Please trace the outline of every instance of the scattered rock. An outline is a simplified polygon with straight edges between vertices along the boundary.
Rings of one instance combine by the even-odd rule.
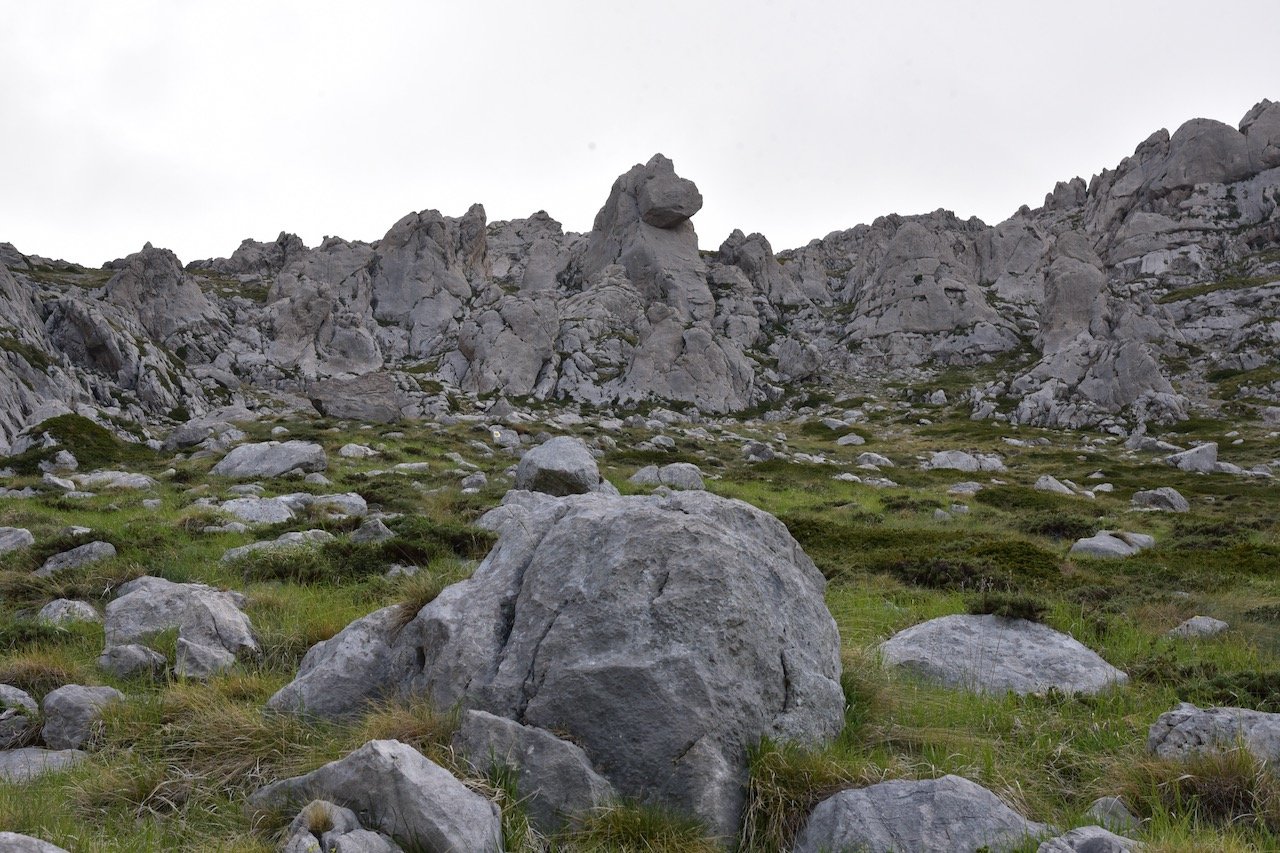
[[[30,547],[36,541],[30,531],[24,528],[0,527],[0,554]]]
[[[70,769],[88,757],[87,753],[77,749],[49,749],[28,747],[0,751],[0,780],[15,783],[23,783],[28,782],[45,773]]]
[[[299,808],[316,799],[328,800],[353,810],[363,827],[371,827],[414,849],[498,853],[502,848],[501,826],[497,806],[469,790],[451,774],[409,746],[396,740],[373,740],[341,759],[330,763],[306,775],[274,783],[255,792],[248,801],[257,809],[280,811]]]
[[[68,853],[64,849],[53,844],[30,836],[0,830],[0,849],[8,853]]]
[[[1105,828],[1118,833],[1132,833],[1141,828],[1141,822],[1132,813],[1120,798],[1113,796],[1105,796],[1099,798],[1092,803],[1087,811],[1087,815]]]
[[[82,567],[97,562],[115,557],[117,552],[113,545],[107,542],[95,541],[49,557],[40,568],[33,573],[38,577],[51,577],[61,572]]]
[[[870,853],[899,853],[903,851],[1008,851],[1025,845],[1027,841],[1047,831],[1044,825],[1027,820],[1000,801],[992,792],[969,780],[952,775],[930,780],[891,780],[864,788],[842,791],[818,804],[798,837],[793,853],[855,850]]]
[[[28,736],[38,716],[38,706],[29,694],[13,686],[0,684],[0,750],[7,750],[20,745]]]
[[[367,446],[353,443],[344,444],[337,453],[340,457],[348,459],[364,459],[376,457],[380,455],[378,451]]]
[[[536,491],[558,496],[587,493],[598,489],[601,484],[601,478],[595,460],[587,446],[580,440],[572,437],[563,436],[554,438],[526,452],[519,462],[516,473],[516,489]]]
[[[930,459],[921,466],[926,469],[933,470],[943,469],[969,472],[986,471],[996,472],[1006,470],[1003,461],[997,456],[989,454],[972,454],[963,451],[954,450],[936,452],[932,454]]]
[[[1210,637],[1226,631],[1229,627],[1227,622],[1203,615],[1197,615],[1186,620],[1166,633],[1170,636],[1184,638],[1197,637]]]
[[[102,618],[94,607],[89,602],[66,599],[57,599],[45,605],[39,612],[37,617],[39,621],[61,626],[81,622],[101,622]]]
[[[1218,448],[1216,441],[1200,445],[1188,450],[1173,454],[1167,457],[1165,461],[1183,471],[1202,473],[1210,473],[1216,471]]]
[[[352,542],[365,543],[372,543],[384,541],[395,537],[397,535],[380,519],[366,519],[349,537]]]
[[[880,646],[885,664],[904,668],[931,681],[950,686],[986,692],[1012,691],[1021,694],[1038,693],[1053,688],[1064,692],[1095,693],[1128,681],[1128,676],[1071,637],[1039,623],[990,615],[960,615],[937,618],[905,629]]]
[[[325,530],[313,529],[305,531],[296,531],[285,533],[273,540],[255,542],[229,549],[222,555],[221,562],[233,562],[254,553],[265,551],[284,550],[299,547],[304,547],[331,540],[335,538]]]
[[[104,671],[121,678],[140,676],[154,678],[162,677],[167,668],[167,661],[162,654],[143,645],[130,643],[114,645],[106,647],[97,660],[97,665]]]
[[[1150,728],[1147,743],[1147,750],[1161,759],[1184,759],[1207,753],[1221,753],[1243,746],[1260,762],[1272,764],[1280,757],[1280,714],[1230,707],[1214,707],[1202,709],[1188,703],[1181,703],[1176,709],[1162,714]]]
[[[867,441],[860,435],[856,433],[850,433],[838,438],[836,442],[837,446],[863,446]]]
[[[99,471],[87,474],[76,475],[71,478],[83,489],[113,490],[148,490],[153,488],[157,485],[155,480],[145,475],[120,471]]]
[[[1115,834],[1102,826],[1086,826],[1071,830],[1061,835],[1043,842],[1037,849],[1037,853],[1127,853],[1141,849],[1139,842]]]
[[[280,523],[294,519],[294,513],[287,503],[277,498],[241,497],[224,502],[219,509],[248,524],[256,525]]]
[[[551,834],[594,809],[607,805],[617,797],[613,786],[593,769],[587,755],[581,748],[542,729],[525,725],[481,711],[471,710],[465,712],[452,746],[482,775],[488,775],[492,767],[505,768],[515,771],[517,795],[524,804],[533,825],[541,832]]]
[[[673,489],[700,490],[705,489],[701,471],[697,466],[690,463],[672,463],[661,467],[652,465],[639,470],[628,481],[634,484],[655,486],[663,485]]]
[[[79,685],[66,685],[47,693],[42,703],[42,715],[44,722],[42,737],[47,747],[56,750],[77,749],[86,743],[90,736],[92,725],[101,717],[101,709],[109,703],[124,700],[124,695],[114,688],[104,686],[90,687]]]
[[[478,491],[484,488],[488,485],[488,476],[483,472],[476,472],[467,476],[461,481],[460,486],[463,491]]]
[[[1171,487],[1161,487],[1156,489],[1136,492],[1132,498],[1132,506],[1138,509],[1183,513],[1189,511],[1190,506],[1187,500],[1175,489]]]
[[[1070,495],[1076,494],[1073,490],[1051,475],[1041,475],[1034,485],[1034,489],[1057,494]]]
[[[243,479],[276,477],[295,472],[301,473],[323,471],[328,466],[323,448],[317,444],[296,440],[283,442],[274,441],[245,444],[235,447],[210,470],[212,475]]]
[[[1154,540],[1150,535],[1119,531],[1101,531],[1093,536],[1077,540],[1069,550],[1071,555],[1095,558],[1120,558],[1132,556],[1154,546]]]

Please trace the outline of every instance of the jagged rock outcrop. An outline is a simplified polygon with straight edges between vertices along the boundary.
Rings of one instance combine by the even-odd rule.
[[[146,424],[171,413],[204,414],[218,401],[237,402],[243,385],[301,393],[335,416],[383,422],[447,411],[442,386],[473,393],[625,406],[664,398],[720,413],[778,400],[804,381],[920,381],[944,366],[1006,365],[966,393],[977,417],[1000,417],[1038,425],[1122,429],[1185,417],[1189,406],[1208,404],[1206,376],[1214,370],[1254,371],[1275,365],[1280,329],[1280,104],[1262,100],[1234,127],[1204,118],[1153,134],[1112,170],[1058,183],[1036,210],[1025,207],[994,227],[944,211],[912,216],[890,215],[777,254],[764,235],[733,231],[713,253],[700,251],[692,220],[703,202],[697,187],[660,154],[619,176],[588,234],[571,234],[542,210],[525,219],[489,223],[480,204],[453,218],[432,210],[408,214],[372,244],[331,237],[312,249],[287,232],[270,242],[245,241],[230,257],[196,261],[183,270],[172,253],[148,246],[98,272],[0,247],[0,439],[8,442],[50,410],[100,412]],[[1253,401],[1280,401],[1280,383],[1264,371],[1234,392]]]

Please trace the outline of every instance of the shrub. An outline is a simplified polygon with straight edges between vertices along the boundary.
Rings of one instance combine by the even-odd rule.
[[[986,590],[971,598],[967,604],[968,613],[975,615],[993,615],[1010,619],[1021,619],[1033,622],[1042,622],[1048,608],[1044,602],[1027,595],[991,590]]]

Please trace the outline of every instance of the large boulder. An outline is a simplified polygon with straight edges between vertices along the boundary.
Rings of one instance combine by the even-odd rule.
[[[323,447],[317,444],[296,440],[283,442],[273,441],[240,445],[233,449],[213,467],[210,474],[243,479],[280,476],[288,473],[324,471],[328,465]]]
[[[560,733],[582,747],[596,769],[626,797],[672,806],[697,815],[720,835],[737,832],[746,775],[746,749],[764,736],[815,743],[834,736],[843,726],[844,697],[839,684],[839,637],[822,597],[825,581],[780,521],[750,505],[701,492],[678,492],[666,497],[613,497],[594,494],[557,499],[517,492],[498,513],[499,542],[471,579],[445,590],[404,629],[400,642],[401,666],[412,674],[406,691],[426,694],[441,708],[457,702],[528,725]]]
[[[1028,820],[1000,801],[992,792],[969,780],[952,775],[930,780],[892,780],[864,788],[843,791],[819,803],[798,837],[793,853],[826,853],[830,851],[858,851],[862,853],[903,853],[907,851],[969,852],[977,850],[1004,851],[1022,848],[1030,839],[1045,832],[1046,826]]]
[[[843,724],[844,697],[839,684],[839,637],[823,601],[824,579],[779,521],[752,506],[699,491],[663,496],[627,497],[592,494],[555,498],[542,493],[515,491],[478,523],[500,536],[493,550],[470,579],[446,589],[397,634],[383,611],[358,621],[309,655],[298,678],[270,700],[276,709],[341,716],[356,713],[368,700],[389,694],[425,695],[439,707],[462,705],[564,738],[581,747],[592,768],[626,797],[678,808],[701,817],[714,831],[729,836],[737,832],[746,775],[746,748],[764,736],[814,743],[836,736]]]
[[[901,667],[940,684],[986,692],[1012,691],[1021,694],[1041,692],[1053,688],[1066,692],[1095,693],[1128,680],[1127,675],[1069,636],[1040,623],[989,615],[953,615],[930,620],[899,632],[881,646],[882,659],[889,665]]]
[[[498,853],[502,848],[502,835],[498,809],[493,803],[467,789],[453,775],[406,744],[393,740],[372,740],[342,759],[330,763],[306,775],[270,784],[251,795],[249,803],[257,809],[277,811],[296,810],[317,799],[327,800],[355,811],[362,826],[384,832],[405,848],[443,853]]]
[[[536,491],[558,496],[587,493],[598,489],[602,482],[595,459],[585,444],[579,439],[566,436],[553,438],[525,453],[518,464],[516,472],[516,489]]]

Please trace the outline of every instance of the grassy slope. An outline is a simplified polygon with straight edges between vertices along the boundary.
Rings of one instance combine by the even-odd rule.
[[[1122,791],[1151,822],[1146,838],[1155,850],[1276,849],[1280,802],[1269,776],[1241,766],[1200,768],[1190,775],[1144,757],[1147,726],[1179,701],[1238,704],[1280,712],[1280,533],[1275,486],[1231,477],[1185,475],[1073,434],[1020,430],[1018,438],[1048,438],[1045,446],[1013,447],[1001,442],[1008,429],[930,410],[934,424],[920,425],[916,415],[890,410],[859,428],[869,444],[841,449],[821,425],[744,425],[731,430],[742,437],[786,436],[790,449],[824,454],[845,466],[740,462],[738,438],[699,442],[679,435],[672,455],[630,450],[645,435],[627,431],[601,463],[607,476],[628,492],[627,475],[653,459],[696,461],[717,493],[750,501],[784,519],[830,580],[828,602],[843,637],[849,725],[838,743],[818,754],[767,744],[755,753],[747,849],[777,849],[818,797],[841,786],[892,777],[960,773],[990,787],[1036,820],[1074,826],[1093,797]],[[414,529],[432,560],[428,577],[390,582],[377,574],[394,555],[374,550],[319,552],[276,563],[221,564],[222,551],[260,536],[198,533],[210,513],[191,504],[204,494],[221,495],[226,485],[206,477],[213,460],[180,462],[158,490],[162,510],[143,510],[141,494],[115,494],[76,503],[56,496],[0,501],[0,525],[29,527],[38,548],[0,561],[0,679],[40,694],[64,682],[114,683],[131,697],[102,724],[94,758],[81,768],[25,787],[0,785],[0,826],[43,836],[76,850],[270,850],[281,822],[245,815],[242,799],[264,780],[311,769],[374,736],[401,736],[447,764],[451,718],[421,706],[388,707],[351,726],[320,726],[260,714],[265,698],[291,678],[305,649],[367,612],[390,603],[422,600],[466,571],[467,546],[458,557],[428,548],[439,531]],[[1097,697],[976,696],[917,683],[880,669],[874,647],[897,630],[931,617],[964,611],[997,593],[1031,599],[1052,626],[1069,632],[1133,676],[1132,686]],[[60,632],[31,625],[31,611],[61,594],[107,602],[118,582],[142,573],[244,589],[265,656],[207,684],[114,682],[93,665],[102,643],[100,626]],[[486,436],[472,427],[403,426],[401,438],[318,421],[289,425],[293,436],[318,439],[330,450],[332,491],[359,490],[372,504],[430,519],[452,532],[501,499],[507,455],[481,456],[470,443]],[[622,809],[594,821],[556,849],[709,850],[694,827],[650,810]],[[953,505],[948,485],[985,476],[918,470],[917,455],[948,448],[1000,451],[1011,465],[1004,484],[967,501],[970,513],[939,523],[932,511]],[[116,560],[53,583],[29,577],[69,523],[91,527],[121,550]],[[1161,545],[1143,556],[1109,563],[1066,559],[1071,536],[1111,527],[1153,533]],[[884,473],[903,485],[884,491],[830,479],[866,449],[884,453],[898,464]],[[1178,517],[1128,512],[1133,490],[1172,484],[1192,501],[1193,513]],[[1028,488],[1041,472],[1087,484],[1098,469],[1117,490],[1094,500],[1046,495]],[[1162,633],[1195,612],[1226,618],[1233,629],[1218,639],[1173,642]],[[494,484],[477,497],[459,495],[452,450],[488,471]],[[535,850],[545,843],[523,827],[518,807],[508,809],[509,848]],[[384,445],[381,459],[353,462],[337,458],[336,449],[351,440]],[[1267,458],[1265,438],[1245,431],[1246,443],[1223,454],[1248,464]],[[428,472],[367,478],[362,472],[401,461],[429,461]],[[130,468],[160,474],[169,462],[132,458]],[[1200,421],[1195,438],[1218,438],[1226,426]],[[350,526],[312,518],[291,528],[324,526],[342,534]],[[494,780],[470,781],[497,799],[506,796]],[[297,490],[299,482],[276,482],[274,492]],[[1221,813],[1254,814],[1224,825]],[[261,439],[273,424],[253,427]]]

